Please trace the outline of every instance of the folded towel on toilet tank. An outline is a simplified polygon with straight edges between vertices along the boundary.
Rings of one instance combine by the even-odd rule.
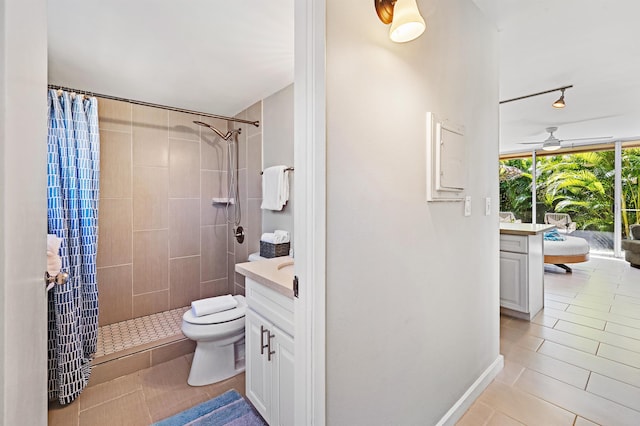
[[[194,316],[198,317],[228,310],[235,308],[238,303],[234,297],[230,295],[221,296],[198,300],[191,302],[191,309]]]

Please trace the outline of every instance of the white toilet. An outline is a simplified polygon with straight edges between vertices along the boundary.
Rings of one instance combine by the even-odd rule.
[[[218,382],[234,376],[245,370],[245,350],[244,346],[245,334],[245,316],[247,305],[243,295],[234,296],[238,304],[235,308],[213,314],[196,317],[190,308],[183,316],[182,329],[183,334],[191,340],[195,340],[197,344],[188,379],[188,384],[192,386],[202,386]]]
[[[248,259],[249,262],[252,262],[262,260],[267,260],[268,258],[260,256],[260,252],[257,252],[249,254]]]

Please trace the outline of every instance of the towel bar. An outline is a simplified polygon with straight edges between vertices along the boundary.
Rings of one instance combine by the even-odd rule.
[[[285,171],[294,171],[294,168],[292,167],[288,167],[283,170]],[[260,173],[262,176],[263,172],[263,171],[261,171]]]

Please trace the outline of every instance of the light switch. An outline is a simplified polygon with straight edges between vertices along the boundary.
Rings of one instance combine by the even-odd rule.
[[[471,196],[466,196],[464,202],[464,216],[471,216]]]
[[[490,197],[486,197],[485,200],[485,215],[487,216],[491,214],[491,199]]]

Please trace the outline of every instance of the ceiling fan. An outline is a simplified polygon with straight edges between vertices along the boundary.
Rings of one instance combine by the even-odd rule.
[[[547,127],[546,130],[549,134],[549,136],[546,140],[537,142],[520,142],[520,144],[542,144],[542,149],[548,151],[553,151],[557,150],[561,148],[561,143],[567,141],[597,140],[609,139],[613,136],[592,137],[586,138],[581,138],[559,139],[554,136],[554,132],[558,131],[558,127]]]

